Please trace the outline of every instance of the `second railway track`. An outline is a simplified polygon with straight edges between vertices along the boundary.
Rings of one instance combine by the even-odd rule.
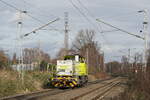
[[[71,100],[89,100],[87,99],[94,100],[99,100],[105,97],[103,96],[108,92],[114,87],[119,84],[120,84],[120,81],[115,80],[113,81],[108,83],[102,86],[100,86],[91,90],[84,93],[75,97],[71,98]],[[93,95],[90,96],[90,94],[94,94],[92,93],[97,92],[95,93],[96,95],[95,96]],[[98,92],[99,91],[101,92]]]

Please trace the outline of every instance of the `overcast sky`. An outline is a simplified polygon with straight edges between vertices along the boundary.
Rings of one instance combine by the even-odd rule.
[[[23,26],[21,34],[24,34],[30,32],[34,29],[55,19],[59,17],[62,19],[58,21],[45,28],[49,30],[41,30],[36,33],[38,34],[33,34],[23,40],[23,46],[33,48],[31,47],[36,47],[40,44],[42,49],[47,52],[53,57],[63,45],[64,33],[63,31],[64,27],[64,12],[69,12],[69,30],[70,28],[69,36],[69,40],[70,40],[69,44],[71,45],[73,41],[79,30],[84,29],[92,29],[96,31],[96,39],[104,52],[106,61],[115,60],[120,60],[119,56],[123,55],[127,55],[127,50],[131,47],[131,53],[136,52],[143,52],[144,48],[144,41],[135,37],[129,35],[118,31],[116,32],[111,32],[99,33],[102,31],[110,31],[114,29],[96,21],[97,18],[104,20],[104,21],[138,35],[143,36],[143,33],[139,33],[143,28],[142,21],[143,23],[143,14],[139,14],[137,11],[145,9],[148,9],[148,17],[150,12],[150,0],[72,0],[73,4],[80,9],[81,13],[75,8],[69,0],[2,0],[12,5],[21,10],[26,10],[28,14],[42,21],[42,23],[39,22],[26,15],[23,15]],[[19,20],[19,15],[18,11],[1,2],[0,3],[0,42],[0,47],[5,50],[9,50],[8,53],[11,54],[16,51],[19,44],[17,40],[18,32],[17,23]],[[52,30],[50,29],[56,29],[60,31]],[[83,14],[87,16],[86,19]],[[119,52],[121,50],[124,52]]]

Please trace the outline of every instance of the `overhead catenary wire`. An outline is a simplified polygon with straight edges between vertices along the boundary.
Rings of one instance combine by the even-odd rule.
[[[72,0],[68,0],[77,11],[84,17],[85,17],[85,18],[88,22],[88,23],[93,25],[95,27],[94,23],[81,11],[79,7],[74,4]]]
[[[40,13],[40,16],[48,17],[52,16],[55,17],[59,17],[53,14],[47,15],[42,14],[43,12],[46,13],[48,12],[45,12],[45,10],[41,10],[40,7],[35,6],[31,8],[34,9],[37,11],[38,8],[38,16]],[[29,7],[33,6],[31,3],[27,2],[27,0],[23,0],[24,3]],[[31,12],[30,11],[30,13],[31,13]],[[34,11],[34,13],[35,13],[35,12]],[[42,13],[41,14],[41,12],[42,12]],[[49,14],[50,13],[48,13],[48,14]]]
[[[45,10],[41,10],[39,7],[35,6],[31,8],[34,9],[37,11],[38,8],[38,10],[38,15],[44,17],[48,17],[49,18],[51,16],[56,17],[54,18],[58,18],[59,17],[53,14],[47,15],[41,14],[44,13]],[[41,24],[45,24],[46,23],[37,18],[31,15],[34,15],[32,14],[37,14],[37,13],[36,13],[33,11],[35,13],[31,13],[31,11],[29,12],[28,10],[28,16],[30,17]],[[30,3],[26,0],[21,0],[29,7],[30,7],[33,5]],[[58,31],[58,29],[55,29],[55,27],[50,25],[48,25],[52,28],[50,29],[46,29],[49,31],[53,31],[51,30],[55,31]],[[45,12],[46,14],[48,13],[46,12]],[[59,32],[60,32],[61,31],[59,31]]]
[[[18,11],[22,12],[23,11],[14,6],[2,0],[0,0],[0,2],[1,2],[6,5]]]
[[[25,37],[33,33],[37,33],[35,32],[49,25],[50,24],[54,23],[56,21],[61,20],[58,18],[54,20],[49,22],[50,23],[45,24],[42,26],[38,28],[37,28],[30,32],[23,35],[23,37]]]
[[[105,24],[112,27],[116,29],[116,30],[107,31],[103,31],[102,33],[116,31],[120,31],[125,32],[131,35],[135,36],[139,38],[144,39],[143,37],[136,35],[130,32],[128,32],[122,29],[115,27],[111,26],[110,24],[108,25],[108,22],[107,24],[103,22],[101,23]],[[90,16],[94,18],[94,17],[91,13],[83,4],[80,0],[76,0],[85,8],[83,9],[86,9],[89,14],[90,14]],[[128,13],[130,14],[134,13],[132,12],[133,13]]]
[[[15,10],[25,14],[34,20],[40,23],[41,24],[46,24],[44,22],[37,18],[31,15],[26,11],[22,10],[11,4],[6,2],[7,1],[1,0],[0,1],[1,2],[11,8],[15,9]],[[52,25],[51,27],[53,28]],[[56,31],[55,28],[54,30]],[[26,33],[25,35],[27,35]]]
[[[80,5],[84,8],[93,19],[95,19],[95,17],[88,9],[80,0],[77,0]],[[102,30],[103,30],[101,25],[99,24],[98,24],[101,29]]]
[[[18,8],[11,4],[10,4],[3,0],[0,0],[0,2],[1,2],[6,5],[16,10],[17,11],[18,11],[25,14],[36,21],[42,24],[44,24],[44,22],[37,18],[31,15],[26,11],[24,11]]]
[[[77,7],[73,2],[69,0],[69,1],[78,12],[84,17],[85,17],[85,19],[97,29],[100,34],[101,32],[101,34],[103,38],[102,38],[105,42],[107,46],[107,49],[108,47],[111,51],[112,52],[113,52],[111,48],[112,47],[110,47],[107,45],[111,43],[108,43],[108,42],[102,33],[102,31],[100,31],[98,27],[97,28],[97,24],[95,27],[95,24],[91,23],[90,22],[92,21],[89,22],[90,19],[80,10],[81,9]],[[93,17],[92,14],[91,16]],[[95,18],[94,19],[95,21]]]
[[[80,0],[77,0],[80,5],[84,8],[93,19],[95,19],[95,17],[88,9]],[[100,33],[105,33],[104,32],[101,25],[98,24],[102,31],[100,32],[99,29],[100,28],[97,28]],[[101,35],[105,36],[103,34]]]
[[[120,30],[120,28],[112,27],[116,29],[110,31],[103,31],[102,33],[106,33],[106,32],[122,31],[122,32],[125,32],[138,38],[145,39],[142,37],[132,33],[128,32],[127,31],[123,30],[122,29]],[[86,9],[88,13],[90,14],[91,17],[95,17],[90,13],[90,11],[85,7],[80,0],[77,0],[80,3],[80,5],[82,5],[83,8]],[[129,16],[130,14],[133,14],[133,12],[132,13],[129,13],[127,14]],[[122,17],[124,17],[123,15]],[[119,16],[119,17],[121,17]],[[118,17],[118,16],[117,17]],[[101,27],[101,26],[100,26]],[[102,28],[101,29],[102,29]]]
[[[35,17],[28,13],[28,11],[22,10],[11,4],[6,2],[7,1],[1,0],[0,1],[1,2],[11,8],[15,9],[15,10],[25,14],[26,15],[36,21],[41,24],[45,24],[46,23],[41,20]],[[51,26],[49,27],[53,28],[55,27]],[[23,1],[27,3],[25,0]],[[55,30],[55,29],[54,28],[54,30]]]
[[[25,14],[34,20],[40,23],[41,24],[46,24],[44,22],[37,18],[28,13],[27,11],[23,10],[22,10],[11,4],[6,2],[7,1],[1,0],[0,1],[1,2],[11,8],[15,9],[15,10]],[[53,28],[52,25],[51,27]],[[25,0],[24,2],[26,2]]]
[[[144,39],[143,40],[146,38],[140,36],[127,31],[123,29],[117,27],[108,23],[104,22],[103,20],[97,19],[96,18],[97,21],[102,23],[106,25],[116,29],[120,31],[128,34],[136,37],[140,39]]]
[[[80,5],[88,12],[90,16],[94,18],[96,16],[92,16],[94,15],[85,7],[87,6],[83,6],[85,5],[79,0],[77,0]]]
[[[115,30],[103,30],[102,34],[103,33],[115,32],[119,30],[117,29],[113,29]]]
[[[107,49],[108,47],[111,51],[111,48],[108,46],[110,43],[109,44],[105,37],[103,33],[105,32],[101,31],[100,31],[98,27],[96,27],[98,26],[92,23],[89,24],[91,24],[95,27],[97,31],[101,34],[103,38],[102,38],[105,42],[107,45]],[[91,20],[80,10],[81,9],[77,7],[72,1],[72,0],[71,1],[69,0],[71,4],[72,4],[74,8],[76,8],[81,15],[86,18],[86,19],[89,23],[89,19],[91,23]],[[84,6],[84,10],[85,8],[86,10],[95,21],[95,18],[93,14],[91,13],[90,12],[86,7],[86,6],[83,5],[81,1],[78,1],[83,8]],[[102,27],[100,25],[101,29],[102,31]]]
[[[24,11],[14,6],[13,5],[6,2],[2,0],[0,0],[0,2],[1,2],[6,5],[22,13],[24,13],[33,19],[41,23],[44,23],[42,21],[34,17],[29,14],[27,14],[27,11]]]
[[[134,13],[137,11],[131,11],[131,12],[118,15],[108,16],[104,18],[111,19],[116,19],[121,18],[122,19],[130,16],[137,15],[137,13]],[[105,16],[100,17],[103,18]]]
[[[97,28],[98,32],[101,33],[101,32],[95,24],[82,12],[79,7],[74,4],[72,0],[69,0],[69,1],[76,10],[84,17],[85,17],[85,18],[88,22],[90,24],[94,27]]]
[[[120,31],[125,32],[129,34],[139,38],[144,39],[143,37],[137,35],[126,31],[119,28],[114,27],[112,27],[116,29],[115,30],[111,30],[114,31]],[[86,9],[86,10],[91,17],[95,17],[92,15],[91,15],[90,11],[83,5],[81,1],[78,0],[78,1],[83,8]],[[111,31],[110,31],[104,31],[100,33],[111,32]],[[79,9],[80,11],[78,12],[83,12]],[[83,15],[83,14],[82,13],[82,15]],[[94,19],[95,21],[95,18]],[[104,24],[104,23],[103,22],[103,24]],[[105,23],[105,25],[106,25],[106,24]],[[103,34],[102,35],[103,37]]]
[[[80,5],[82,5],[83,8],[86,9],[90,16],[94,18],[95,18],[91,13],[84,5],[80,0],[77,0],[80,3]],[[133,14],[134,12],[127,13],[126,15],[129,16],[130,14]],[[121,17],[122,16],[122,17],[125,17],[125,15],[121,15],[121,16],[119,16],[117,15],[117,17]],[[117,28],[115,28],[116,29],[115,31],[117,31],[117,30],[120,31],[120,29]],[[104,32],[109,32],[109,31],[104,31],[102,33],[104,33]],[[136,13],[137,14],[137,13]],[[114,17],[114,16],[113,16]],[[111,18],[112,18],[112,17]],[[113,27],[114,28],[114,27]],[[111,32],[111,31],[110,31]]]
[[[79,0],[77,0],[82,7],[86,10],[91,17],[95,20],[95,17],[84,4]],[[100,28],[102,31],[100,33],[110,32],[117,31],[118,31],[118,29],[114,30],[110,30],[106,31],[103,30],[101,25],[99,24],[98,24]],[[104,36],[103,33],[102,35]]]

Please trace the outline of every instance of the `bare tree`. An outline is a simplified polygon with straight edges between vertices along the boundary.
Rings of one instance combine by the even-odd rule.
[[[50,56],[48,54],[41,50],[37,48],[25,48],[24,51],[24,56],[23,54],[24,59],[24,63],[29,64],[31,64],[33,62],[39,62],[39,60],[42,61],[43,60],[47,62],[50,62]]]
[[[73,49],[81,55],[85,57],[86,58],[86,62],[88,66],[89,72],[89,73],[94,74],[97,72],[103,71],[104,61],[104,54],[101,54],[100,51],[100,47],[99,47],[97,42],[93,39],[95,39],[95,31],[93,30],[83,30],[79,31],[79,32],[73,43],[72,49]]]
[[[8,59],[9,59],[6,55],[3,50],[0,50],[0,68],[6,68],[8,64]]]
[[[84,32],[84,30],[80,30],[73,44],[73,49],[78,50],[79,50],[84,46],[93,42],[94,40],[95,35],[95,31],[93,30],[87,30],[87,28]]]
[[[111,61],[113,62],[109,62],[106,64],[107,70],[106,71],[110,73],[117,74],[119,74],[121,71],[121,63],[120,63],[116,61]]]
[[[150,51],[149,49],[148,54],[147,65],[146,70],[147,74],[149,77],[150,80]]]
[[[13,64],[17,64],[17,56],[15,52],[13,55],[12,62]]]

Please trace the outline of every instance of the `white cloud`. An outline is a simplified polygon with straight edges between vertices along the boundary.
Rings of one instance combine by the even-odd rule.
[[[95,17],[96,18],[100,18],[102,17],[105,21],[131,32],[138,32],[141,28],[142,30],[142,24],[143,16],[137,16],[136,14],[132,16],[132,14],[139,10],[146,8],[150,10],[150,5],[149,7],[150,1],[148,0],[80,0]],[[60,22],[51,25],[55,25],[55,28],[61,30],[65,29],[64,28],[64,20],[63,22],[64,13],[65,11],[69,11],[69,23],[71,31],[70,30],[71,39],[73,39],[78,31],[83,28],[84,29],[88,28],[93,29],[94,29],[98,32],[95,27],[87,22],[86,18],[85,18],[77,12],[68,1],[69,0],[24,0],[29,3],[25,3],[21,1],[23,0],[15,0],[11,1],[7,0],[5,1],[17,7],[22,9],[26,9],[31,15],[43,21],[46,23],[50,20],[52,20],[58,16],[62,18]],[[118,32],[113,32],[111,33],[104,33],[104,35],[110,44],[106,43],[105,40],[101,39],[104,37],[99,34],[96,39],[98,41],[104,45],[103,48],[107,57],[107,59],[110,55],[112,56],[117,54],[117,50],[124,48],[131,48],[133,47],[142,48],[143,42],[135,38],[124,33]],[[5,33],[9,35],[9,36],[16,35],[17,28],[15,27],[16,23],[11,24],[13,23],[6,24],[6,22],[16,22],[20,20],[19,13],[20,12],[17,12],[11,8],[7,7],[3,7],[3,9],[0,6],[1,11],[3,11],[4,16],[2,15],[0,26],[0,27],[4,27],[1,30],[0,34],[4,34]],[[62,31],[62,35],[57,34],[56,35],[54,31],[39,31],[39,34],[35,35],[36,39],[31,39],[25,43],[31,46],[32,46],[36,44],[37,39],[40,39],[44,41],[43,48],[48,51],[48,47],[49,47],[48,43],[52,43],[56,41],[60,41],[60,44],[56,44],[56,47],[61,47],[63,42],[63,33]],[[38,27],[42,24],[30,18],[25,15],[23,15],[24,22],[23,33],[29,32]],[[84,8],[82,6],[82,11],[91,19],[92,19],[92,22],[96,23],[95,19],[93,19],[86,11],[86,10],[83,11]],[[107,30],[111,29],[101,24],[103,29]],[[131,16],[125,17],[118,17],[121,16],[127,15],[125,14],[131,14]],[[81,7],[78,2],[73,0],[77,6]],[[51,48],[49,48],[51,52],[55,52],[56,51]],[[10,37],[9,40],[4,41],[10,41]],[[34,38],[34,35],[30,35],[33,36]],[[111,52],[116,52],[114,53]]]

